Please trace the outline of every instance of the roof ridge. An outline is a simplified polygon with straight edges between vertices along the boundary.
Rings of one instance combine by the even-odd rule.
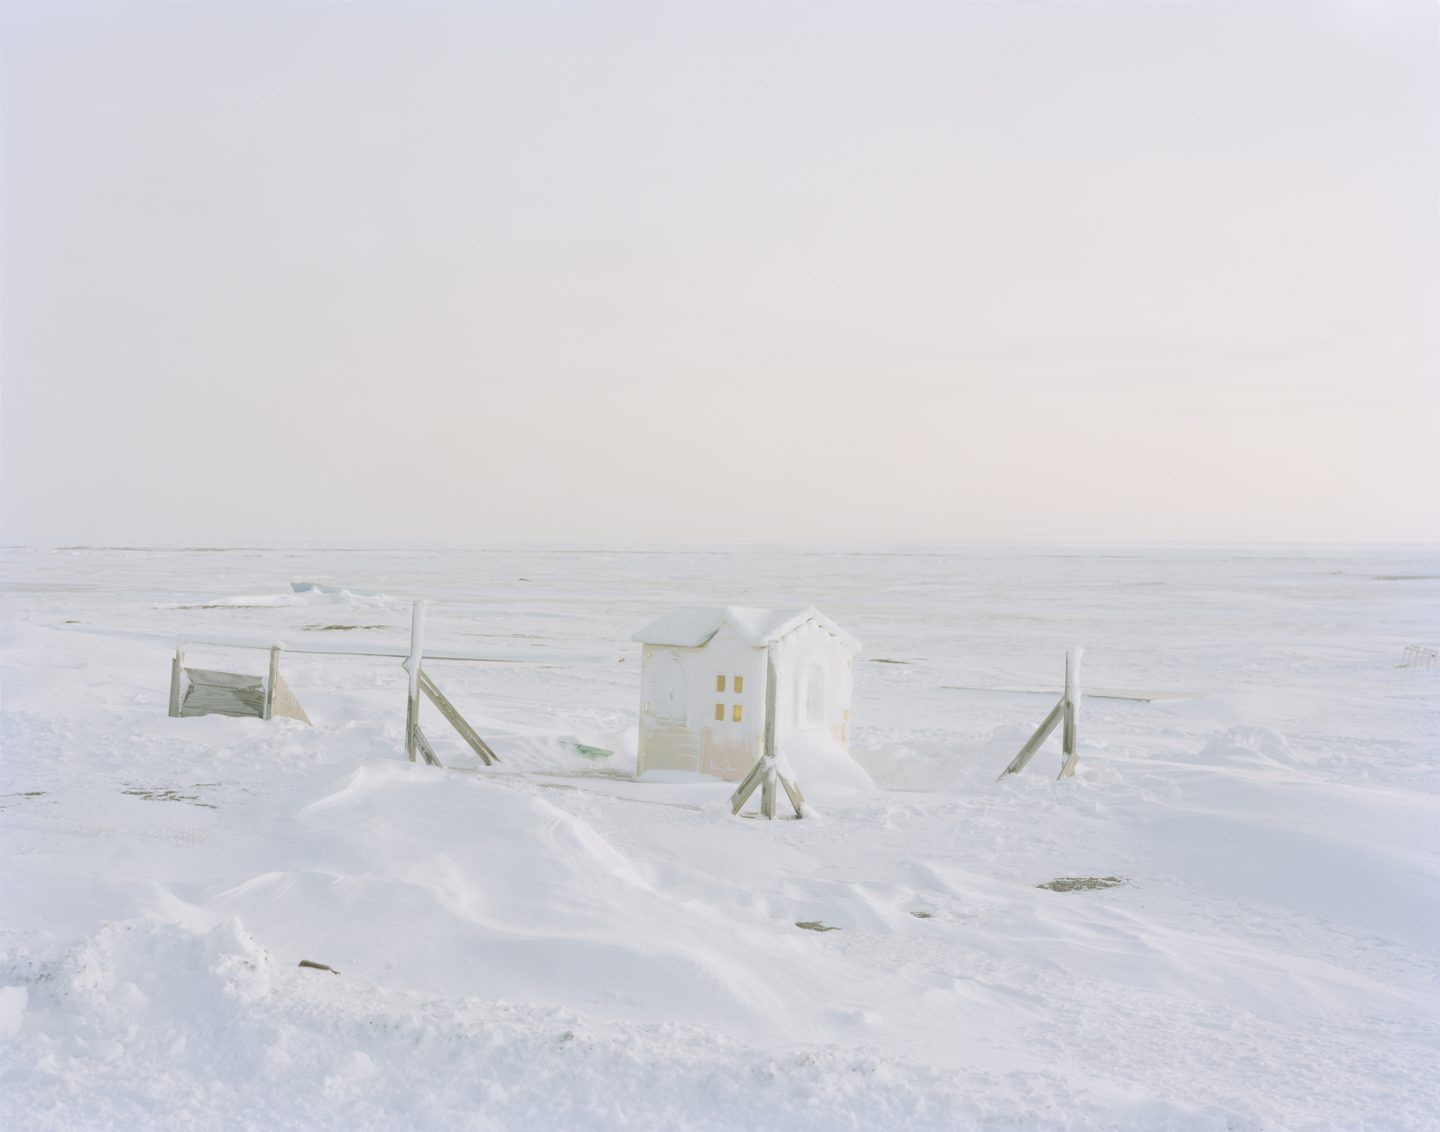
[[[781,639],[806,622],[813,621],[856,654],[862,649],[860,643],[812,604],[801,607],[780,608],[725,604],[680,606],[633,633],[631,639],[639,643],[667,645],[675,647],[701,647],[709,642],[722,627],[728,625],[755,647],[762,647]]]

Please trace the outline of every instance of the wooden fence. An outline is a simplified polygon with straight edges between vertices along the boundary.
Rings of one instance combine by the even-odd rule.
[[[225,638],[187,638],[178,642],[171,666],[169,716],[178,718],[213,714],[269,720],[280,717],[312,722],[280,673],[280,658],[286,647],[282,642],[263,643]],[[418,754],[430,765],[442,765],[419,723],[422,692],[487,767],[500,761],[499,756],[468,722],[423,667],[424,651],[425,602],[415,601],[412,611],[411,645],[408,653],[393,648],[370,646],[325,647],[303,646],[289,651],[326,655],[402,657],[408,680],[405,750],[412,762]],[[189,667],[185,664],[188,646],[269,650],[269,667],[265,677]],[[453,651],[436,653],[434,659],[492,662],[498,658]]]

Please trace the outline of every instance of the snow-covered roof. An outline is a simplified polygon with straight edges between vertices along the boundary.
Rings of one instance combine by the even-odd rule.
[[[806,622],[813,622],[834,636],[852,652],[858,653],[861,648],[860,642],[814,608],[778,610],[739,606],[692,606],[678,608],[633,634],[631,640],[642,643],[688,647],[704,646],[725,624],[731,626],[743,640],[757,647],[762,647],[777,641]]]

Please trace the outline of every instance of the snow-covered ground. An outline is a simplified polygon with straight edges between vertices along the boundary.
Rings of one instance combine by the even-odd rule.
[[[0,1113],[7,1127],[644,1128],[1423,1128],[1440,1126],[1440,672],[1397,668],[1405,644],[1440,645],[1440,551],[1237,546],[1207,549],[965,546],[399,550],[13,549],[4,551]],[[727,816],[728,784],[633,782],[639,656],[629,633],[676,604],[817,605],[866,643],[856,670],[854,750],[881,788],[868,793],[802,782],[817,816],[775,823]],[[412,596],[429,598],[429,643],[507,657],[501,664],[431,662],[426,668],[504,759],[486,770],[435,714],[425,721],[446,768],[410,765],[401,752],[406,677],[396,660],[288,654],[284,674],[314,722],[166,718],[170,648],[177,634],[404,646]],[[1076,778],[1058,783],[1055,739],[1020,777],[994,779],[1052,703],[1045,695],[960,688],[1056,688],[1068,644],[1084,644],[1087,686],[1193,692],[1192,700],[1086,700]],[[261,673],[264,654],[192,648],[190,664]],[[1066,892],[1037,887],[1060,877],[1122,877],[1117,887]],[[301,579],[354,591],[292,593]]]

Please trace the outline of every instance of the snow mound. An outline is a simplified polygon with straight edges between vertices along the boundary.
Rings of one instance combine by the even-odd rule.
[[[615,1017],[703,1016],[751,1030],[788,1027],[782,998],[750,969],[756,955],[788,951],[794,941],[776,941],[770,924],[737,921],[716,905],[662,885],[582,818],[551,803],[547,796],[566,797],[564,784],[521,786],[486,778],[458,777],[391,762],[365,764],[335,781],[324,796],[298,809],[296,825],[249,877],[202,894],[214,914],[241,918],[288,962],[308,957],[343,970],[348,978],[369,979],[404,968],[409,985],[425,993],[472,995],[558,1004],[579,1002]]]
[[[181,1012],[202,1011],[217,999],[255,1000],[269,995],[272,981],[272,959],[237,919],[231,918],[206,929],[148,919],[107,924],[70,954],[64,965],[62,984],[72,996],[103,1012],[134,1013],[158,1006]]]
[[[2,986],[0,990],[0,1040],[10,1040],[17,1036],[22,1028],[28,1001],[28,993],[24,987],[16,986]]]
[[[856,762],[842,745],[830,736],[819,732],[797,734],[785,741],[781,757],[789,764],[802,791],[814,790],[873,791],[876,785],[870,775]]]
[[[1211,736],[1195,759],[1206,764],[1220,766],[1301,766],[1304,761],[1296,756],[1284,735],[1270,728],[1258,726],[1237,726]]]

